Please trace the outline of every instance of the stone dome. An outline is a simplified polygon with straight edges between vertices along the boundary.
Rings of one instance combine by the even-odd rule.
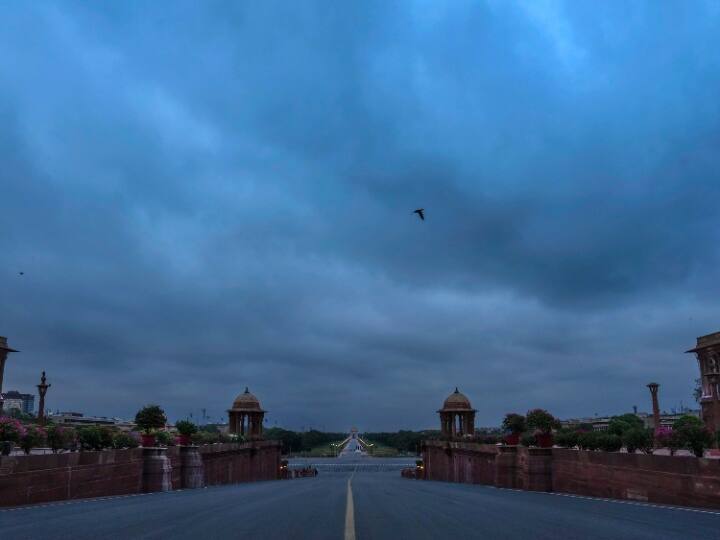
[[[458,390],[457,386],[455,391],[445,400],[443,406],[443,410],[449,410],[462,411],[473,410],[470,402],[468,398]]]
[[[245,391],[236,398],[233,403],[232,409],[238,409],[252,411],[261,411],[260,403],[257,397],[251,393],[250,393],[248,388],[246,387]]]

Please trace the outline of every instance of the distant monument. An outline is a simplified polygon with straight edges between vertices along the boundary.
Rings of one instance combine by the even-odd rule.
[[[701,393],[700,402],[702,418],[706,426],[715,433],[720,429],[720,331],[703,336],[697,337],[696,347],[685,352],[695,354],[698,361],[701,378]]]
[[[653,411],[653,428],[655,433],[657,433],[661,426],[660,423],[660,412],[658,398],[658,394],[659,384],[654,382],[647,384],[651,394],[652,405]]]
[[[5,365],[8,354],[12,352],[20,352],[16,350],[11,348],[7,344],[7,338],[3,336],[0,336],[0,414],[2,414],[3,407],[2,392]]]
[[[241,435],[246,437],[251,440],[261,440],[263,437],[263,420],[266,411],[262,410],[258,398],[249,392],[247,386],[245,391],[237,397],[233,403],[232,408],[228,410],[229,418],[229,433]]]
[[[39,405],[38,414],[37,418],[40,425],[45,425],[45,396],[48,389],[51,385],[46,383],[46,376],[44,370],[41,377],[41,383],[37,386],[39,394]]]
[[[445,401],[442,408],[438,412],[440,416],[441,424],[441,433],[444,438],[454,438],[474,435],[474,423],[476,410],[472,408],[472,406],[468,398],[456,388],[455,390]]]

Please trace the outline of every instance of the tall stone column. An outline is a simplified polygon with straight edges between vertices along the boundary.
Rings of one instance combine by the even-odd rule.
[[[660,412],[658,399],[658,395],[659,383],[649,383],[647,386],[650,390],[652,401],[654,424],[654,432],[657,433],[660,427]]]
[[[38,416],[38,422],[41,426],[45,424],[45,396],[48,389],[51,385],[46,383],[46,376],[44,370],[41,377],[41,383],[37,386],[39,395]]]

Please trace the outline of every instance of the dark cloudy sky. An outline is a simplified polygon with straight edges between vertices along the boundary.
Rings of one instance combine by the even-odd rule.
[[[696,361],[684,353],[699,335],[719,330],[720,263],[720,5],[719,1],[625,2],[385,1],[353,2],[4,2],[0,21],[0,333],[23,352],[8,360],[5,388],[30,391],[44,368],[50,380],[49,408],[128,417],[148,401],[162,404],[173,420],[204,408],[216,419],[247,384],[269,411],[270,426],[381,429],[435,427],[437,408],[456,385],[472,399],[480,425],[498,425],[504,413],[541,406],[562,417],[649,410],[648,381],[658,381],[663,409],[691,403]],[[425,223],[409,213],[419,206],[428,210]]]

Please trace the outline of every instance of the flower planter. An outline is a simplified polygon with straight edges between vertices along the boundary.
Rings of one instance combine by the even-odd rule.
[[[553,439],[553,435],[550,433],[544,434],[539,432],[536,436],[537,445],[541,448],[552,448],[554,440]]]
[[[179,434],[176,438],[176,444],[180,446],[186,446],[190,445],[190,436],[188,435]]]
[[[515,433],[507,435],[504,439],[504,443],[508,445],[518,445],[520,440],[520,434]]]
[[[141,445],[144,447],[154,447],[156,446],[156,442],[157,440],[155,435],[141,434]]]

